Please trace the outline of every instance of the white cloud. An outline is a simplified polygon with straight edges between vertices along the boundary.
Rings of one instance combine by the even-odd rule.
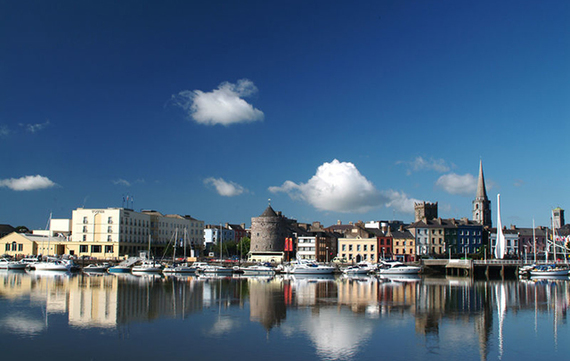
[[[375,187],[371,182],[364,177],[352,163],[344,162],[340,162],[336,159],[329,163],[325,163],[318,167],[315,175],[306,183],[297,184],[291,181],[285,181],[281,187],[270,187],[269,189],[272,193],[283,192],[287,193],[291,198],[305,201],[320,210],[343,212],[366,212],[381,205],[387,201],[386,197],[380,192]]]
[[[129,187],[131,186],[131,183],[129,181],[122,179],[118,179],[116,180],[112,180],[113,184],[117,185],[121,185]]]
[[[215,178],[211,177],[204,180],[204,184],[214,186],[219,195],[229,197],[237,196],[247,191],[244,187],[240,186],[240,185],[230,181],[228,182],[221,178]]]
[[[13,178],[0,180],[0,187],[6,187],[15,191],[26,191],[44,189],[54,187],[58,184],[52,182],[49,178],[38,175],[34,176],[26,176],[19,178]]]
[[[450,171],[451,166],[443,159],[436,159],[432,158],[426,159],[418,155],[414,160],[408,162],[402,161],[397,162],[397,164],[403,164],[407,165],[408,169],[407,173],[410,174],[413,172],[428,170],[434,171],[442,173]]]
[[[393,190],[390,190],[385,192],[386,197],[391,200],[386,204],[387,207],[391,207],[400,212],[405,213],[414,213],[414,204],[422,201],[414,198],[409,198],[408,195],[402,192],[398,192]]]
[[[227,82],[220,84],[218,88],[210,92],[204,92],[200,90],[186,90],[172,96],[172,100],[174,104],[182,108],[188,115],[200,124],[211,125],[221,124],[226,126],[237,123],[245,123],[264,120],[264,113],[242,99],[257,93],[257,89],[252,81],[245,79],[241,79],[235,84]]]
[[[436,181],[436,185],[440,187],[447,192],[451,194],[458,195],[475,195],[477,188],[477,178],[470,174],[460,175],[453,173],[443,175]]]
[[[4,125],[0,125],[0,137],[4,137],[9,135],[10,133],[10,131],[8,127]]]
[[[27,124],[23,124],[21,123],[19,124],[20,126],[25,128],[26,130],[27,131],[31,133],[35,133],[44,129],[48,126],[50,125],[50,123],[48,119],[45,123]]]

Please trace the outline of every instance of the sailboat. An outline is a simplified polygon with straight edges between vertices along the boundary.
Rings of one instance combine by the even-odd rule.
[[[537,266],[530,270],[531,277],[538,277],[547,278],[551,277],[556,278],[561,278],[559,277],[567,278],[570,273],[570,270],[567,265],[556,265],[556,248],[557,247],[556,238],[554,223],[552,225],[552,240],[554,247],[554,264],[541,265]]]
[[[199,271],[205,274],[232,274],[234,269],[226,267],[217,265],[215,265],[208,264],[204,266],[200,266]],[[219,236],[220,252],[220,260],[223,261],[223,239],[222,228],[220,224]]]
[[[61,260],[55,257],[49,257],[50,243],[52,231],[51,233],[51,221],[52,215],[50,212],[48,231],[48,242],[47,251],[48,255],[45,260],[41,260],[33,265],[36,271],[60,271],[67,272],[71,270],[72,266],[71,261],[65,260]]]
[[[173,254],[173,261],[172,266],[167,266],[169,267],[164,268],[163,273],[194,273],[197,271],[198,267],[192,265],[186,262],[179,264],[175,263],[176,250],[176,246],[178,241],[178,228],[176,228],[175,234],[175,238]],[[187,230],[185,227],[184,232],[184,241],[183,245],[184,249],[184,259],[186,260],[187,235]]]
[[[155,261],[150,258],[151,240],[151,236],[149,233],[149,239],[148,252],[141,252],[141,258],[143,259],[141,263],[133,266],[132,268],[132,272],[147,273],[158,273],[162,271],[164,267],[160,263]]]

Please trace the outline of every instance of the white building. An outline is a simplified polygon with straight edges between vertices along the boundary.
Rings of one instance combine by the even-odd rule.
[[[138,255],[139,251],[148,249],[149,245],[153,249],[164,249],[169,243],[173,242],[176,231],[181,244],[185,239],[187,245],[192,248],[201,248],[203,244],[203,222],[189,216],[169,215],[163,215],[159,212],[150,210],[139,212],[124,208],[89,209],[79,208],[73,211],[71,223],[72,231],[71,240],[69,244],[69,253],[79,256],[87,256],[101,258],[121,257],[131,255]]]

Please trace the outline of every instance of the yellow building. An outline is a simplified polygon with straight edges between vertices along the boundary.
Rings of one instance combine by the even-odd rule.
[[[393,247],[393,254],[394,258],[406,262],[410,262],[416,260],[415,245],[415,238],[412,233],[401,228],[396,231],[391,231],[387,234],[392,237]]]
[[[65,238],[59,237],[54,237],[50,238],[45,236],[14,232],[0,239],[0,253],[20,258],[29,255],[37,255],[41,254],[45,255],[60,254],[64,254],[64,246]]]
[[[350,262],[378,262],[378,240],[376,236],[372,231],[365,228],[364,225],[359,223],[354,226],[350,231],[346,233],[345,238],[338,238],[338,257],[346,260]]]

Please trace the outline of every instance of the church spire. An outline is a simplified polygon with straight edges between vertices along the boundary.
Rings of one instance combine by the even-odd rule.
[[[487,196],[484,178],[482,163],[482,160],[480,160],[478,183],[477,189],[476,200],[488,200]]]
[[[473,203],[473,220],[479,223],[484,226],[491,227],[492,225],[491,215],[490,202],[487,196],[484,177],[482,164],[482,160],[480,160],[478,181],[476,197]]]

